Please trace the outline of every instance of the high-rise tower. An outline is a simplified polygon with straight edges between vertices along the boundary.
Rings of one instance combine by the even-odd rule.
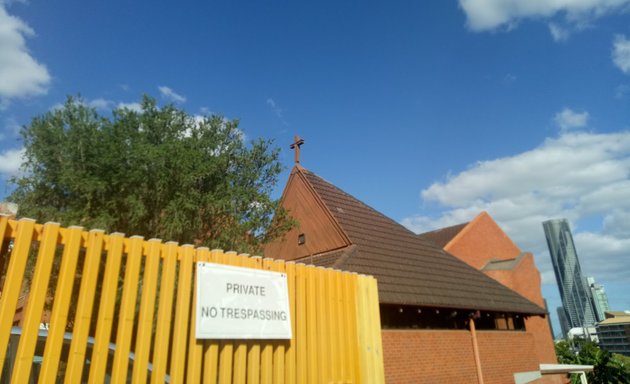
[[[587,283],[590,289],[594,308],[596,312],[597,317],[597,321],[601,321],[605,320],[605,312],[609,311],[610,309],[608,300],[607,295],[603,286],[595,281],[594,277],[587,277]]]
[[[543,226],[557,282],[561,297],[566,318],[571,328],[590,326],[596,323],[596,313],[592,303],[590,290],[582,273],[569,225],[566,219],[555,219],[543,222]]]

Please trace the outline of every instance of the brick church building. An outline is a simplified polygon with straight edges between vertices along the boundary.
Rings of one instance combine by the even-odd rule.
[[[540,277],[530,254],[521,252],[485,212],[469,223],[421,235],[416,234],[303,167],[299,163],[299,145],[304,141],[296,141],[296,162],[283,193],[282,204],[298,222],[298,226],[265,248],[265,256],[367,274],[375,276],[378,282],[386,383],[514,383],[514,373],[538,370],[541,363],[557,363],[540,289]],[[562,376],[549,376],[535,382],[562,383]]]

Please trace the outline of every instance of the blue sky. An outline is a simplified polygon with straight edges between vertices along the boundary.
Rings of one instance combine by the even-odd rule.
[[[418,232],[467,221],[486,209],[522,248],[535,253],[553,316],[559,299],[540,222],[561,216],[570,219],[583,270],[605,285],[613,308],[630,310],[630,0],[469,0],[430,2],[236,2],[76,2],[0,1],[0,198],[11,192],[5,180],[17,171],[22,146],[17,131],[34,116],[46,112],[70,95],[82,94],[86,102],[105,113],[118,105],[135,106],[145,92],[163,103],[173,102],[193,114],[218,113],[238,120],[246,138],[272,138],[283,150],[282,159],[287,168],[275,193],[279,196],[293,157],[288,147],[297,133],[307,141],[302,150],[303,165],[370,205]]]

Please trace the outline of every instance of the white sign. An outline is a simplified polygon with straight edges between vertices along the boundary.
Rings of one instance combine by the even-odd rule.
[[[230,266],[211,263],[197,262],[196,334],[196,339],[291,339],[292,335],[287,280],[286,274],[282,273]]]

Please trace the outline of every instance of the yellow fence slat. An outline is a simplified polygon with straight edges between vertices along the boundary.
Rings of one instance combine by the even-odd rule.
[[[374,353],[373,354],[371,363],[374,369],[374,383],[384,383],[384,367],[383,362],[382,336],[380,328],[380,313],[378,291],[377,283],[375,278],[371,276],[367,276],[369,283],[369,287],[370,293],[368,302],[371,322],[370,331],[372,335],[373,349]]]
[[[357,329],[360,352],[361,378],[362,382],[369,383],[371,382],[372,372],[372,367],[369,366],[369,355],[370,341],[368,329],[369,325],[369,314],[366,310],[367,304],[368,292],[365,285],[364,276],[357,276],[357,290],[358,294],[357,301]]]
[[[307,292],[306,296],[307,314],[307,338],[306,342],[307,346],[308,383],[313,384],[318,383],[321,372],[319,365],[318,354],[318,323],[317,298],[319,295],[317,277],[317,270],[314,266],[310,265],[306,267],[307,277]]]
[[[263,345],[261,347],[261,378],[260,382],[263,384],[269,384],[273,383],[273,348],[274,346],[272,342],[268,340],[262,341]],[[269,258],[264,258],[262,262],[262,268],[265,270],[270,270],[272,267],[273,260]]]
[[[256,341],[252,341],[248,343],[247,366],[247,384],[260,384],[260,367],[261,347],[260,342]],[[247,259],[245,266],[254,269],[262,269],[262,258],[258,256]]]
[[[64,333],[66,328],[68,312],[72,297],[73,286],[82,239],[83,227],[69,227],[71,228],[61,230],[62,240],[65,244],[62,254],[62,258],[60,268],[58,274],[49,329],[44,351],[42,366],[40,372],[40,382],[55,382],[56,380],[59,363],[64,340]]]
[[[30,374],[36,343],[37,345],[39,327],[41,320],[50,276],[55,255],[59,232],[59,223],[46,223],[44,227],[44,233],[39,248],[34,272],[28,298],[28,304],[24,313],[24,322],[21,336],[17,351],[17,356],[12,375],[11,381],[15,383],[28,382]]]
[[[204,354],[203,358],[204,363],[203,382],[205,384],[216,384],[218,379],[219,366],[218,368],[219,360],[219,353],[220,343],[216,340],[206,340],[204,343]],[[220,263],[223,256],[223,251],[219,249],[214,249],[210,251],[209,262],[216,263]]]
[[[170,371],[171,377],[171,383],[183,383],[185,379],[186,360],[186,356],[188,336],[188,328],[190,316],[190,301],[191,297],[194,248],[190,245],[185,245],[179,248],[181,257],[179,273],[175,314],[175,321],[173,327],[173,342],[171,352],[171,367]]]
[[[285,265],[285,270],[287,274],[288,287],[290,310],[292,337],[287,344],[285,352],[285,383],[296,383],[296,301],[296,267],[294,262],[287,262]]]
[[[286,349],[285,344],[287,343],[282,340],[279,340],[274,343],[273,358],[273,383],[284,384],[285,376],[285,351]],[[275,272],[286,273],[285,262],[282,260],[277,260],[271,263],[271,270]]]
[[[126,382],[128,375],[129,356],[131,344],[132,333],[134,325],[139,277],[141,266],[144,239],[139,236],[134,236],[129,239],[128,246],[128,250],[125,267],[125,271],[118,327],[116,335],[116,350],[114,356],[112,370],[112,382]]]
[[[202,340],[198,341],[196,338],[196,324],[195,320],[197,297],[197,287],[198,283],[197,278],[197,268],[195,264],[193,271],[193,284],[191,310],[190,309],[191,316],[190,323],[188,347],[188,354],[186,374],[186,382],[197,383],[201,382],[203,361],[203,351],[204,345]],[[204,262],[209,260],[209,248],[198,248],[194,256],[194,262]]]
[[[328,268],[324,271],[327,295],[326,302],[326,307],[327,321],[329,332],[327,354],[330,370],[330,380],[338,380],[341,376],[341,362],[339,352],[340,325],[337,321],[338,316],[336,298],[336,286],[335,273],[332,269]]]
[[[161,240],[157,239],[152,239],[145,243],[146,249],[145,263],[141,290],[142,294],[141,298],[138,325],[136,336],[136,340],[134,361],[132,373],[132,382],[137,383],[147,383],[148,366],[153,330],[153,325],[155,306],[155,300],[157,293],[157,285],[159,269],[161,245]]]
[[[89,383],[102,383],[105,378],[107,363],[109,356],[109,344],[114,316],[114,312],[118,287],[118,278],[120,271],[124,239],[124,235],[120,233],[113,233],[108,238],[108,249],[102,288],[101,297],[97,319],[97,325],[89,375]]]
[[[104,232],[101,230],[90,230],[88,237],[88,245],[85,255],[78,300],[77,302],[75,318],[73,326],[73,332],[65,378],[66,382],[70,383],[82,381],[82,375],[86,358],[87,340],[91,324],[91,319],[96,287],[98,276],[104,237]]]
[[[344,303],[343,279],[345,278],[344,274],[337,272],[339,271],[331,271],[334,281],[334,287],[335,287],[333,300],[335,305],[335,311],[336,315],[334,324],[337,324],[338,331],[336,344],[337,350],[337,359],[339,362],[339,376],[343,382],[349,381],[348,353],[349,353],[347,344],[344,341],[345,336],[349,331],[344,320],[345,316],[344,309]]]
[[[247,374],[247,342],[242,340],[238,340],[235,344],[234,356],[233,371],[233,378],[232,382],[235,384],[246,384]],[[242,254],[238,256],[236,261],[235,266],[243,267],[246,263],[249,256],[248,254]]]
[[[294,382],[299,383],[307,383],[307,346],[306,342],[307,338],[307,334],[306,281],[306,266],[299,262],[295,267],[295,322],[293,329],[295,342],[296,374],[296,378]]]
[[[327,281],[326,269],[322,267],[317,267],[317,282],[319,290],[316,299],[317,325],[317,350],[319,367],[321,378],[323,382],[328,382],[332,380],[331,370],[329,345],[331,337],[329,330],[329,321],[327,304],[328,302],[328,293],[329,287]]]
[[[223,340],[220,342],[219,355],[219,369],[218,373],[219,383],[222,384],[231,383],[232,379],[232,372],[234,355],[234,345],[232,341],[227,340]],[[235,252],[225,252],[220,257],[219,262],[222,264],[235,264]]]
[[[163,255],[159,296],[157,322],[154,340],[153,369],[151,380],[152,384],[163,383],[165,382],[168,360],[168,352],[170,349],[170,338],[172,319],[172,311],[177,262],[178,244],[174,242],[169,242],[163,245]]]
[[[359,370],[359,359],[358,357],[359,349],[357,345],[357,329],[356,294],[357,290],[356,285],[357,274],[347,273],[344,273],[343,285],[343,289],[345,301],[344,321],[347,331],[343,341],[346,346],[347,344],[348,354],[349,382],[359,382],[360,373]]]
[[[0,314],[3,321],[0,322],[0,373],[4,365],[12,325],[12,321],[7,321],[7,319],[12,319],[15,313],[27,261],[32,237],[33,237],[35,221],[29,219],[21,219],[17,225],[17,233],[7,269],[7,274],[0,299]]]
[[[384,382],[384,373],[382,367],[382,354],[381,335],[377,321],[378,317],[378,296],[376,282],[374,278],[370,276],[360,275],[357,280],[358,292],[358,308],[357,313],[359,317],[358,326],[359,341],[361,358],[362,382],[369,383],[380,383]]]
[[[196,325],[195,320],[197,296],[197,280],[196,265],[193,271],[193,281],[194,281],[192,294],[191,315],[188,348],[188,357],[186,375],[187,382],[194,383],[201,383],[203,361],[203,352],[204,344],[202,340],[196,340]],[[197,248],[194,258],[194,262],[205,262],[209,261],[209,248]]]

